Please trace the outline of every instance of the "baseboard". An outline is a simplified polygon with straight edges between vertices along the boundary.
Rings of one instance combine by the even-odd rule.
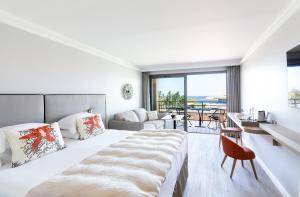
[[[291,196],[287,191],[285,188],[276,177],[270,170],[260,157],[258,157],[257,154],[255,159],[265,172],[271,180],[272,182],[279,191],[284,197],[291,197]],[[246,146],[252,147],[250,146],[249,146],[247,142],[244,139],[243,142]]]

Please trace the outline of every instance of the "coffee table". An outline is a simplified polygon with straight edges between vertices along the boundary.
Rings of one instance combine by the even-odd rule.
[[[173,129],[176,129],[177,127],[177,121],[182,120],[184,117],[184,115],[175,115],[174,119],[173,117],[172,119],[171,115],[167,115],[165,116],[161,119],[166,121],[167,120],[173,120]]]

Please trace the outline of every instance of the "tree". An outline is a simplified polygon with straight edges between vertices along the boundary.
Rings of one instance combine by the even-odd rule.
[[[184,105],[184,96],[179,94],[181,93],[178,91],[174,93],[173,94],[170,90],[166,95],[160,91],[158,93],[158,99],[160,106],[160,108],[163,108],[167,110],[177,108],[182,108]]]

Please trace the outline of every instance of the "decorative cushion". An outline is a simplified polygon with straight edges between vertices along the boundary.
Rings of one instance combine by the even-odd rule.
[[[12,167],[16,167],[26,163],[30,161],[41,157],[47,154],[63,149],[65,146],[64,141],[62,137],[58,123],[54,123],[50,125],[46,125],[25,130],[15,131],[6,131],[5,133],[10,146],[12,151]]]
[[[133,110],[135,112],[139,119],[139,122],[144,122],[148,120],[147,112],[144,108],[141,108]]]
[[[63,130],[62,133],[63,137],[74,139],[79,139],[79,135],[77,131],[76,125],[77,123],[77,119],[85,117],[91,116],[91,113],[83,112],[79,113],[78,113],[67,116],[63,118],[58,121],[59,127]]]
[[[128,112],[124,112],[116,114],[115,113],[114,119],[117,120],[132,122],[139,122],[139,120],[135,112],[131,111],[126,111]]]
[[[158,119],[158,115],[157,111],[149,111],[147,112],[148,118],[150,121],[153,120],[157,120]]]
[[[98,135],[104,132],[104,125],[103,123],[100,115],[96,114],[91,116],[77,119],[77,129],[79,133],[79,139],[83,140],[88,138],[92,136]]]
[[[5,131],[13,131],[26,130],[32,128],[42,126],[46,124],[42,123],[25,123],[27,124],[22,124],[9,126],[0,128],[0,154],[6,152],[7,152],[8,149],[10,149],[5,133]]]

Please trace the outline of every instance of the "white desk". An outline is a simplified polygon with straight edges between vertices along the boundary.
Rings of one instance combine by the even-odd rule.
[[[283,144],[297,152],[300,153],[300,133],[289,129],[279,125],[261,123],[259,127],[263,129],[267,132],[277,141],[282,144]]]
[[[242,126],[241,120],[238,117],[239,113],[227,113],[227,116],[239,127],[245,132],[255,134],[269,134],[266,131],[259,127],[249,126]]]
[[[270,134],[274,140],[282,144],[299,153],[300,153],[300,132],[297,132],[279,125],[269,124],[265,123],[261,123],[260,122],[259,127],[245,127],[241,125],[241,119],[240,121],[237,117],[238,113],[228,113],[228,117],[233,121],[245,132],[256,134]]]

